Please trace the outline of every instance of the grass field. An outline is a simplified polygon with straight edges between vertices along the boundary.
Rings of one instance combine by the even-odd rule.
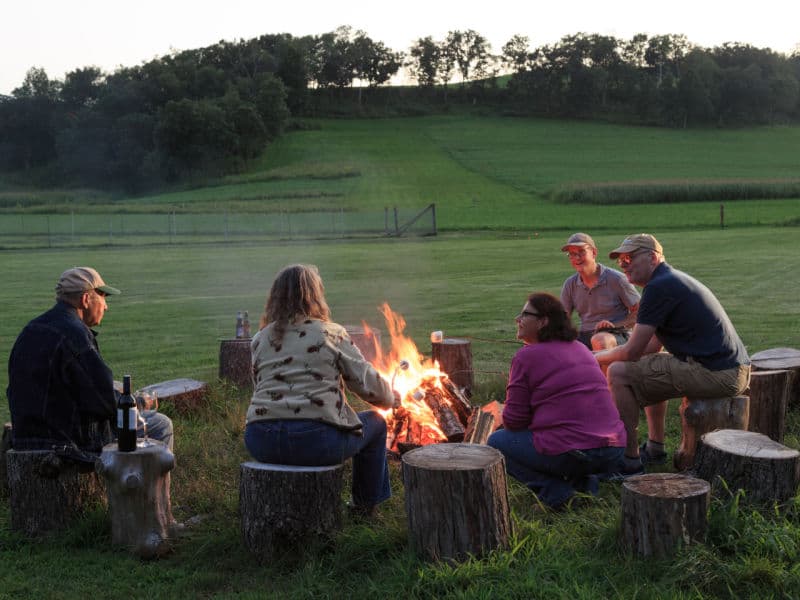
[[[252,560],[241,545],[238,528],[238,464],[247,457],[241,437],[248,398],[244,392],[216,383],[219,339],[232,336],[236,311],[247,309],[255,322],[274,272],[289,262],[310,262],[319,265],[335,320],[341,323],[367,322],[384,329],[377,308],[385,300],[407,319],[409,334],[428,355],[430,330],[472,338],[478,402],[502,396],[505,372],[516,348],[513,318],[531,290],[557,291],[572,269],[559,247],[574,229],[592,233],[604,255],[630,231],[649,230],[662,242],[668,262],[702,280],[718,295],[751,353],[770,347],[799,345],[796,267],[789,258],[797,227],[774,227],[798,215],[797,201],[731,202],[731,227],[719,230],[717,204],[618,208],[562,207],[543,200],[549,188],[560,183],[673,177],[787,177],[798,161],[797,130],[778,129],[731,132],[666,132],[584,124],[497,120],[467,124],[459,118],[406,121],[325,123],[322,129],[294,133],[277,144],[253,173],[297,171],[302,176],[247,184],[260,186],[294,186],[299,190],[335,190],[347,208],[437,202],[447,231],[436,238],[382,240],[145,246],[1,251],[0,361],[4,365],[16,335],[28,320],[52,304],[54,283],[64,267],[91,264],[124,293],[111,299],[98,342],[116,377],[131,372],[135,387],[181,376],[212,381],[209,404],[190,416],[163,409],[175,419],[177,467],[173,472],[172,494],[178,519],[203,516],[165,559],[145,564],[110,546],[110,527],[100,510],[48,543],[30,543],[8,531],[8,505],[0,507],[0,598],[375,598],[791,598],[800,596],[800,507],[795,500],[784,512],[758,512],[736,498],[712,503],[708,543],[683,549],[672,559],[644,560],[627,555],[617,545],[620,485],[603,483],[598,499],[576,510],[557,514],[540,512],[531,493],[513,481],[509,487],[516,533],[511,550],[456,565],[423,564],[408,548],[399,465],[391,464],[394,493],[373,525],[349,522],[331,547],[314,543],[301,555],[290,554],[262,567]],[[528,165],[511,159],[527,149],[525,124],[539,130]],[[671,404],[667,443],[672,451],[679,437],[676,403]],[[799,449],[797,409],[790,412],[786,444]],[[229,189],[218,185],[201,192],[223,204]],[[346,177],[323,180],[306,175],[324,170],[350,173]],[[174,196],[137,199],[141,203],[177,202]],[[668,159],[675,168],[658,171],[655,165]],[[563,168],[572,155],[582,167]],[[7,372],[0,370],[0,390],[7,386]],[[183,202],[195,202],[199,194],[186,193]]]

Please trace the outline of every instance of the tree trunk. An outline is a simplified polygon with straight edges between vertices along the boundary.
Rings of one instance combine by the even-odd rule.
[[[440,342],[432,342],[432,359],[438,361],[440,369],[445,372],[456,386],[463,389],[466,396],[470,398],[474,385],[471,346],[470,340],[457,338],[445,338]]]
[[[139,445],[134,452],[120,452],[116,443],[108,445],[104,448],[96,468],[106,481],[112,527],[112,543],[125,547],[142,558],[148,559],[160,556],[170,550],[170,539],[175,536],[177,525],[171,513],[170,486],[170,472],[174,465],[174,456],[162,442],[150,441],[147,446]]]
[[[782,445],[762,434],[756,432],[724,429],[708,433],[703,436],[698,447],[695,465],[696,475],[711,482],[715,493],[720,492],[725,486],[732,491],[743,489],[747,494],[747,498],[757,502],[783,502],[795,496],[800,478],[800,452]]]
[[[346,325],[345,328],[352,341],[368,362],[373,363],[381,351],[381,331],[373,328],[365,328],[362,326]]]
[[[245,546],[261,561],[267,561],[287,547],[295,547],[311,539],[330,536],[341,528],[341,494],[343,479],[343,465],[311,467],[269,464],[251,461],[242,463],[240,469],[240,489],[239,500],[242,532]]]
[[[95,472],[82,473],[74,463],[60,458],[49,450],[33,451],[16,451],[12,449],[6,452],[10,503],[11,528],[30,537],[38,536],[64,528],[74,519],[91,507],[105,504],[105,488]]]
[[[222,340],[220,344],[219,359],[219,378],[226,380],[241,388],[252,388],[253,384],[253,373],[251,349],[251,339],[246,338],[244,339],[230,339]]]
[[[685,475],[672,473],[654,473],[633,477],[624,482],[621,499],[622,521],[621,535],[624,545],[633,552],[642,556],[653,556],[662,557],[671,554],[680,545],[703,541],[707,525],[707,513],[710,497],[710,485],[706,481]]]
[[[187,378],[181,378],[157,383],[144,387],[140,391],[156,394],[160,404],[172,404],[178,413],[185,414],[191,413],[205,402],[208,387],[205,382]]]
[[[746,395],[713,399],[692,399],[684,397],[679,410],[681,418],[682,430],[680,445],[674,454],[674,465],[677,470],[683,471],[691,468],[694,461],[697,443],[702,435],[716,429],[747,429],[749,417],[749,399]]]
[[[412,547],[419,553],[433,560],[460,560],[498,548],[507,548],[511,531],[505,468],[502,454],[494,448],[481,445],[459,443],[428,445],[405,453],[402,458],[402,468],[409,535]]]
[[[749,399],[750,397],[750,413],[748,430],[764,434],[779,443],[783,442],[786,425],[787,408],[795,374],[792,370],[769,370],[751,372]]]
[[[792,348],[775,348],[758,352],[751,356],[752,371],[773,370],[792,370],[794,373],[794,379],[789,397],[789,407],[800,405],[800,350]]]

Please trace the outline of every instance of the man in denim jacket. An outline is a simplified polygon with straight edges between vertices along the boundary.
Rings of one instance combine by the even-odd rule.
[[[116,415],[117,393],[114,389],[112,372],[100,355],[95,332],[91,328],[99,325],[107,309],[106,296],[121,293],[117,289],[106,284],[97,271],[89,267],[75,267],[62,273],[56,288],[56,303],[53,308],[29,322],[17,338],[9,358],[9,383],[7,391],[12,423],[12,446],[19,450],[69,448],[90,452],[99,452],[105,444],[113,440],[112,425]],[[153,412],[147,419],[149,437],[163,441],[172,449],[172,424],[169,417]]]

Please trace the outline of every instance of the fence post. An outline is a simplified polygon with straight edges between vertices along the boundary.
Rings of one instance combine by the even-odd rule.
[[[396,205],[394,208],[394,217],[395,235],[398,236],[400,235],[398,219],[398,211]]]
[[[724,204],[720,203],[720,226],[723,230],[724,228]]]

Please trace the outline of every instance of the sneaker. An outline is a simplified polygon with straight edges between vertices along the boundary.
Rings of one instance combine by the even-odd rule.
[[[647,450],[647,442],[645,442],[639,447],[641,461],[643,465],[661,465],[667,462],[667,452],[652,453]]]

